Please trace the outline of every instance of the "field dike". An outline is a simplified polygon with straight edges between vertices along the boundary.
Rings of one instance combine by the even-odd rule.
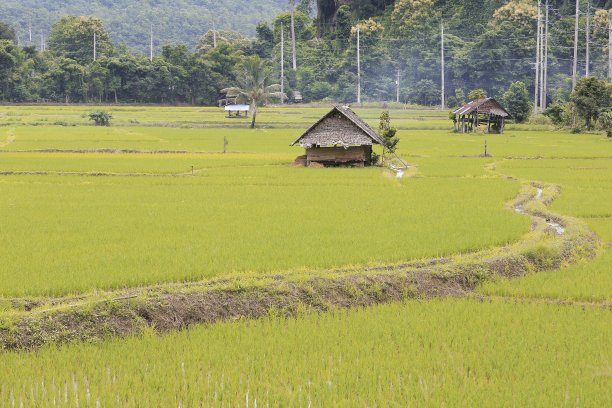
[[[329,270],[299,271],[270,275],[251,275],[186,283],[178,283],[91,293],[73,297],[0,299],[0,350],[36,349],[46,344],[101,340],[110,336],[128,336],[152,329],[161,332],[183,329],[193,324],[245,318],[256,318],[271,314],[292,315],[335,308],[363,307],[386,302],[447,296],[467,296],[481,282],[501,276],[515,278],[530,273],[558,268],[580,259],[593,257],[600,244],[595,234],[580,220],[551,213],[546,208],[561,191],[556,185],[525,183],[520,193],[507,207],[532,218],[532,228],[519,241],[509,245],[445,258],[399,264]]]

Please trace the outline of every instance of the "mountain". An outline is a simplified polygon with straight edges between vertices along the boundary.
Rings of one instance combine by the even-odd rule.
[[[10,24],[15,28],[22,44],[30,40],[29,26],[31,22],[32,40],[33,44],[40,44],[41,34],[46,37],[53,23],[65,15],[93,15],[102,19],[107,30],[115,43],[124,43],[131,49],[144,52],[148,50],[151,25],[153,30],[154,44],[157,47],[167,43],[184,43],[193,49],[199,37],[214,26],[218,29],[238,31],[249,36],[254,36],[256,24],[261,21],[269,21],[281,11],[288,8],[289,0],[2,0],[0,11],[0,20]]]

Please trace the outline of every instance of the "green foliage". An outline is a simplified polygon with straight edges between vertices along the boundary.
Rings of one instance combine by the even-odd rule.
[[[15,42],[17,38],[16,39],[16,34],[14,28],[7,24],[1,21],[0,22],[0,40],[7,40],[13,42]]]
[[[471,90],[468,94],[468,100],[470,100],[483,99],[487,97],[486,91],[485,90],[481,88]]]
[[[390,153],[394,153],[396,149],[400,138],[396,137],[397,129],[391,126],[390,114],[388,110],[381,112],[379,127],[379,133],[385,143],[385,147]]]
[[[251,44],[251,40],[239,32],[224,30],[210,30],[200,37],[198,44],[195,48],[201,53],[206,53],[213,49],[216,41],[217,46],[220,44],[228,44],[238,50],[245,51],[249,51]]]
[[[422,37],[423,33],[431,32],[433,30],[437,30],[439,19],[439,9],[435,7],[434,0],[397,0],[392,10],[390,19],[392,24],[396,27],[397,32],[408,37]]]
[[[450,96],[447,101],[447,105],[452,108],[463,106],[466,102],[465,94],[462,89],[457,88],[459,89],[455,89],[455,94],[454,96]]]
[[[169,0],[156,1],[155,10],[164,10],[154,15],[148,13],[146,2],[137,9],[129,0],[120,0],[111,4],[89,4],[93,14],[103,17],[117,46],[111,50],[106,32],[101,31],[97,62],[93,64],[93,34],[88,17],[66,17],[57,23],[49,47],[55,54],[39,53],[30,45],[12,53],[17,61],[0,79],[6,83],[0,94],[2,100],[21,102],[84,102],[217,104],[217,91],[236,84],[235,69],[242,58],[255,55],[269,62],[272,77],[280,78],[280,25],[285,27],[285,68],[291,67],[290,15],[286,0],[269,0],[255,3],[237,0],[211,5],[205,13],[198,12],[200,6],[191,3],[169,4]],[[446,90],[450,107],[466,102],[462,89],[482,88],[490,95],[501,96],[511,83],[519,81],[532,90],[532,66],[537,11],[533,4],[521,1],[502,2],[498,0],[463,0],[459,2],[423,0],[399,0],[392,3],[355,0],[349,2],[317,1],[317,18],[313,20],[306,10],[310,2],[298,2],[295,15],[296,31],[297,70],[285,69],[285,90],[289,95],[299,90],[307,101],[326,100],[350,103],[356,98],[356,27],[361,27],[361,92],[363,101],[390,101],[396,98],[398,72],[401,101],[431,105],[438,103],[440,20],[445,20]],[[571,81],[566,61],[571,59],[573,20],[552,13],[550,27],[555,36],[555,46],[551,47],[549,61],[549,94],[557,101],[568,100]],[[607,15],[599,10],[593,17],[591,60],[594,76],[606,76]],[[163,50],[170,44],[187,44],[181,58],[169,57]],[[13,9],[22,19],[25,6],[38,10],[49,6],[25,0]],[[148,31],[151,21],[154,25],[154,62],[148,60]],[[83,0],[69,0],[63,11],[73,10]],[[217,48],[213,48],[213,30],[216,26]],[[177,18],[177,10],[181,11],[180,24],[170,22]],[[130,16],[129,25],[117,22]],[[217,16],[214,27],[210,14]],[[62,59],[73,60],[80,68]],[[247,38],[255,32],[257,36],[254,40]],[[27,21],[15,26],[27,27]],[[136,49],[147,54],[133,54]]]
[[[296,7],[296,10],[306,15],[310,15],[311,14],[313,10],[312,11],[313,0],[298,0]],[[294,2],[295,4],[295,0],[291,0]]]
[[[440,100],[440,89],[436,86],[434,82],[430,80],[422,80],[417,82],[411,90],[408,96],[409,100],[414,103],[422,105],[431,106],[439,102]]]
[[[585,119],[586,128],[590,130],[592,122],[596,122],[600,113],[603,109],[610,108],[612,100],[612,85],[604,80],[600,80],[594,77],[584,77],[577,82],[576,87],[570,98],[576,107],[577,113]]]
[[[53,25],[49,39],[49,49],[54,53],[74,60],[81,64],[92,62],[94,57],[94,33],[96,37],[96,51],[98,56],[108,54],[112,49],[112,44],[110,38],[103,25],[101,20],[97,17],[75,16],[65,16]]]
[[[22,42],[28,37],[27,28],[31,20],[36,43],[40,38],[40,29],[46,30],[54,24],[61,15],[88,15],[100,17],[110,29],[114,44],[126,44],[129,49],[140,54],[149,55],[149,46],[150,24],[153,24],[155,53],[165,44],[186,44],[191,51],[196,47],[199,37],[214,26],[219,30],[239,31],[246,36],[255,36],[255,25],[262,21],[270,21],[273,16],[287,9],[288,0],[223,0],[145,0],[141,1],[129,0],[108,0],[100,1],[78,0],[63,0],[60,7],[56,0],[3,0],[0,9],[0,20],[9,22],[19,29]]]
[[[550,118],[554,125],[562,125],[564,121],[564,116],[563,114],[564,110],[564,105],[559,103],[555,103],[548,106],[544,113],[544,115]]]
[[[95,125],[98,126],[110,126],[110,123],[112,118],[112,114],[109,113],[104,111],[93,111],[95,112],[91,112],[88,116],[90,120],[94,121]]]
[[[350,37],[351,33],[352,23],[352,16],[351,12],[350,7],[346,5],[342,5],[338,10],[336,16],[335,36],[336,44],[336,48],[340,50],[344,50],[349,45],[348,41]]]
[[[373,151],[372,154],[371,161],[371,165],[374,166],[378,165],[380,161],[381,157],[381,155],[376,152]]]
[[[610,110],[605,110],[599,114],[598,120],[598,124],[600,128],[606,132],[608,137],[612,137],[612,111]]]
[[[528,119],[532,107],[529,93],[525,84],[517,81],[511,84],[508,90],[502,95],[502,101],[509,113],[516,122],[521,123]]]

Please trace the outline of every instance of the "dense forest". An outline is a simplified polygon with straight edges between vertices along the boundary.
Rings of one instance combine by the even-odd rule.
[[[229,27],[240,27],[246,30],[211,29],[206,23],[200,33],[190,24],[175,28],[189,33],[189,41],[171,41],[154,48],[152,59],[148,49],[134,52],[126,33],[98,17],[64,16],[54,22],[43,45],[31,45],[16,37],[24,26],[10,27],[11,18],[0,27],[0,83],[0,99],[13,102],[86,102],[215,104],[220,97],[219,90],[234,85],[236,67],[244,58],[255,55],[266,60],[280,82],[281,29],[284,37],[284,89],[291,99],[297,90],[308,101],[329,99],[344,102],[355,102],[357,79],[357,34],[360,38],[361,95],[363,101],[396,101],[433,105],[441,102],[441,31],[444,26],[445,95],[448,106],[454,106],[464,101],[470,91],[479,88],[487,95],[502,98],[512,83],[520,81],[533,94],[538,7],[535,0],[313,0],[279,1],[225,2],[223,8]],[[550,0],[548,10],[548,28],[547,101],[563,103],[570,97],[574,39],[575,1]],[[581,2],[579,24],[578,75],[586,75],[586,33],[589,37],[589,75],[606,79],[608,74],[609,0]],[[167,1],[160,1],[154,16],[142,17],[142,21],[154,20],[155,29],[166,26],[173,16],[162,14]],[[296,63],[294,70],[290,11],[294,7]],[[242,11],[258,10],[245,19],[234,9],[238,3],[251,4]],[[191,2],[179,2],[174,13],[185,3],[184,13],[191,13]],[[129,11],[140,3],[123,0]],[[264,14],[282,7],[286,10],[273,16]],[[91,11],[101,7],[107,2],[94,2]],[[145,15],[147,7],[142,7],[135,15]],[[262,21],[252,27],[250,22],[255,17]],[[58,5],[53,12],[49,5],[48,12],[58,16]],[[18,6],[27,10],[28,0]],[[546,8],[541,7],[542,25]],[[47,2],[37,2],[41,8]],[[123,17],[132,17],[128,11]],[[243,33],[254,32],[252,37]]]
[[[0,21],[11,22],[21,43],[26,44],[31,43],[39,45],[42,36],[47,37],[53,24],[66,15],[89,15],[99,17],[105,24],[110,36],[115,44],[125,44],[130,50],[148,52],[151,25],[153,25],[154,46],[160,47],[166,43],[184,43],[190,48],[195,47],[198,38],[207,30],[213,28],[236,31],[252,37],[255,33],[255,27],[257,23],[279,13],[287,5],[287,0],[223,0],[107,0],[93,1],[83,0],[2,0],[0,11]]]

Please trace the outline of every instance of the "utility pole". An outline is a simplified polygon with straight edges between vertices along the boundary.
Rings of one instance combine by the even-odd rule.
[[[540,42],[541,20],[541,3],[542,2],[538,1],[537,27],[536,53],[535,73],[534,96],[534,114],[538,114],[539,92],[540,67]]]
[[[150,60],[152,63],[153,59],[153,33],[152,22],[150,25]]]
[[[545,24],[543,20],[540,26],[540,67],[540,101],[539,105],[540,109],[540,112],[543,112],[544,102],[545,98],[544,89],[544,63],[545,45],[544,32],[545,28],[544,27]]]
[[[282,22],[281,24],[281,53],[280,57],[281,71],[281,93],[284,94],[284,28]],[[285,103],[284,102],[283,97],[281,97],[281,104]]]
[[[610,10],[608,14],[608,22],[609,20],[608,28],[609,32],[608,51],[609,49],[608,58],[608,78],[609,82],[612,82],[612,10]]]
[[[32,43],[32,22],[30,18],[28,27],[29,35],[29,40],[30,46]]]
[[[292,50],[292,67],[295,72],[297,69],[296,45],[295,26],[295,0],[292,0],[291,17],[291,28]]]
[[[40,48],[41,52],[44,51],[44,35],[42,31],[41,32],[41,44]]]
[[[215,22],[213,17],[213,48],[217,48],[217,40],[216,31],[216,27]]]
[[[400,101],[400,72],[399,65],[397,70],[396,87],[396,102],[399,103]]]
[[[579,8],[580,0],[576,0],[575,23],[574,49],[573,58],[572,81],[572,91],[575,89],[577,81],[577,69],[578,47],[578,42],[579,20],[579,13],[580,9]]]
[[[444,45],[444,31],[443,20],[441,23],[441,109],[444,110],[445,106],[445,68]]]
[[[586,27],[586,59],[585,76],[590,76],[590,0],[587,3]]]
[[[360,59],[360,27],[358,23],[357,28],[357,103],[360,104],[361,102],[361,80]]]
[[[94,31],[93,48],[93,61],[95,62],[97,58],[97,51],[96,36],[96,32]]]
[[[545,20],[544,51],[544,72],[543,79],[544,77],[543,90],[543,100],[542,109],[545,110],[547,106],[547,88],[548,66],[548,41],[549,33],[548,35],[549,12],[549,2],[550,1],[546,0]]]

